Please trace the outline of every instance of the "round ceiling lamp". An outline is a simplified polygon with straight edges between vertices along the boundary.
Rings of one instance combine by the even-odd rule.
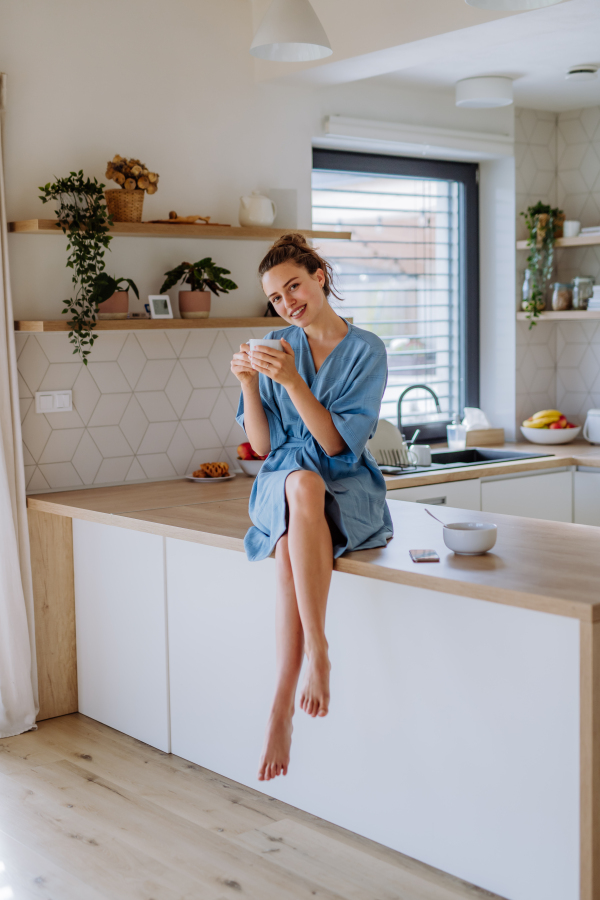
[[[554,5],[562,1],[560,0],[466,0],[467,4],[484,10],[505,12],[514,11],[525,11],[537,9]]]
[[[510,78],[494,76],[485,76],[464,79],[456,83],[456,106],[464,108],[478,109],[503,107],[512,104],[513,98],[512,80]]]
[[[273,0],[264,17],[254,37],[250,51],[253,56],[271,61],[292,62],[304,62],[318,60],[329,56],[333,52],[326,34],[309,0]]]

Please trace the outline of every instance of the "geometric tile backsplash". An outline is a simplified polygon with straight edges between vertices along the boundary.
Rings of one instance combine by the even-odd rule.
[[[203,329],[162,331],[100,332],[86,366],[76,361],[66,333],[16,334],[20,397],[27,492],[127,483],[180,476],[190,472],[202,462],[223,459],[235,465],[236,446],[246,438],[234,419],[240,391],[238,382],[230,372],[231,354],[250,337],[263,337],[271,328],[265,327],[255,329]],[[46,415],[35,412],[34,394],[37,390],[72,390],[73,411]]]
[[[515,109],[515,150],[517,201],[517,238],[526,237],[520,211],[538,200],[558,205],[569,219],[577,219],[585,226],[600,225],[600,106],[554,114],[531,110]],[[600,322],[585,320],[581,322],[538,323],[530,332],[525,322],[517,322],[516,389],[516,412],[517,424],[537,410],[550,407],[560,408],[575,424],[583,424],[588,408],[600,408]],[[556,280],[570,281],[576,274],[592,276],[600,284],[600,245],[557,251]],[[517,302],[525,259],[525,253],[518,253]]]

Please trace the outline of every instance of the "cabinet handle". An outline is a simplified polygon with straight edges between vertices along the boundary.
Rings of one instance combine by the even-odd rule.
[[[436,497],[428,499],[421,499],[414,502],[423,504],[441,506],[447,504],[447,499],[446,495],[441,497]]]

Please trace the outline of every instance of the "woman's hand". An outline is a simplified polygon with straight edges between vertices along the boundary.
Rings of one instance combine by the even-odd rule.
[[[301,378],[296,368],[294,352],[287,340],[281,339],[282,351],[266,346],[255,347],[251,355],[251,366],[257,372],[267,376],[287,389],[292,388]]]
[[[255,383],[258,385],[258,372],[252,368],[250,360],[250,348],[248,344],[240,344],[240,351],[235,353],[231,362],[231,371],[243,386],[249,386]]]

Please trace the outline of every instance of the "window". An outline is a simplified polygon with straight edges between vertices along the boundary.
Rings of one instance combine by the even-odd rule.
[[[389,377],[380,415],[396,424],[398,399],[405,387],[418,383],[429,385],[439,398],[441,413],[437,413],[430,393],[418,389],[408,394],[402,405],[402,422],[417,424],[447,420],[463,412],[464,406],[478,406],[478,198],[477,165],[317,149],[313,151],[312,195],[313,228],[352,231],[352,242],[324,241],[318,245],[334,267],[339,292],[345,301],[337,307],[360,327],[379,335],[387,347]]]

